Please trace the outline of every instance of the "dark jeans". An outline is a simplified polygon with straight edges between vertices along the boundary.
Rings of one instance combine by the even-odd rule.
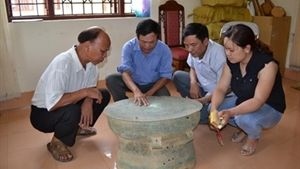
[[[176,71],[173,76],[173,82],[177,90],[183,98],[187,97],[191,98],[190,93],[189,95],[190,85],[190,81],[189,72],[183,71]],[[202,124],[208,124],[209,120],[209,117],[208,104],[204,104],[201,106],[203,106],[200,110],[200,119],[199,123]],[[202,96],[205,96],[207,92],[204,91],[199,84],[199,88]]]
[[[50,133],[54,132],[54,136],[65,144],[69,146],[73,146],[75,142],[76,137],[79,126],[78,125],[80,121],[81,113],[81,105],[84,101],[82,100],[75,104],[71,104],[66,106],[50,112],[44,108],[39,108],[31,104],[31,113],[30,118],[32,126],[41,132]],[[94,99],[93,106],[93,122],[91,126],[93,126],[106,106],[107,106],[110,100],[110,93],[105,89],[99,89],[103,97],[102,101],[99,105]]]
[[[129,91],[131,92],[129,88],[127,87],[122,78],[122,75],[119,73],[115,74],[113,74],[108,76],[106,79],[106,85],[112,96],[114,101],[118,101],[120,100],[127,99],[126,92]],[[163,87],[154,93],[155,96],[170,96],[170,94],[166,86]],[[151,84],[144,85],[140,85],[136,84],[139,89],[144,93],[151,89],[155,83],[149,83]]]

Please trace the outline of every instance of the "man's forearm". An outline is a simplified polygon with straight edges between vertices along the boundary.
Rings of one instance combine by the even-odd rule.
[[[158,80],[149,91],[147,91],[146,95],[149,96],[151,96],[157,91],[166,85],[169,81],[170,80],[166,78],[162,78]]]
[[[133,92],[136,93],[134,92],[139,91],[139,89],[135,84],[132,79],[129,73],[130,72],[123,72],[122,74],[122,78],[127,87]]]
[[[87,94],[84,89],[83,89],[70,93],[65,93],[61,98],[50,110],[51,111],[61,107],[63,107],[67,105],[76,103],[87,96]]]

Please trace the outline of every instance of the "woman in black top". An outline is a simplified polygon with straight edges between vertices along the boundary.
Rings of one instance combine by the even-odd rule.
[[[211,104],[211,112],[218,112],[219,117],[223,118],[225,124],[228,123],[240,129],[239,131],[233,134],[232,141],[235,142],[240,142],[247,137],[247,141],[243,146],[241,150],[241,155],[250,155],[254,153],[261,134],[262,129],[274,127],[279,122],[285,109],[285,98],[278,63],[273,57],[272,53],[267,46],[255,38],[253,31],[247,26],[240,23],[229,28],[224,34],[224,45],[227,58],[227,63],[224,68],[223,73],[213,94]],[[233,97],[223,99],[229,89],[234,93]]]

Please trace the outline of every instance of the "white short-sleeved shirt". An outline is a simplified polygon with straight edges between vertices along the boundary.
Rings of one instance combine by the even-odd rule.
[[[87,64],[85,69],[80,62],[74,46],[66,51],[56,56],[48,66],[44,72],[39,80],[32,99],[32,105],[36,106],[40,108],[45,108],[49,110],[60,100],[63,94],[72,92],[77,91],[84,88],[92,87],[96,87],[98,78],[98,70],[97,66],[91,63]]]
[[[221,74],[223,70],[223,67],[226,62],[226,57],[225,53],[224,48],[223,46],[211,40],[209,40],[207,49],[202,59],[197,58],[199,57],[193,57],[190,53],[187,60],[187,62],[190,67],[195,69],[196,75],[201,87],[202,87],[204,91],[209,93],[211,94],[215,88],[217,83],[220,78]]]

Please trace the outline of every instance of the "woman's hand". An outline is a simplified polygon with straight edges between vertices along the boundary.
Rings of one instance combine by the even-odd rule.
[[[223,110],[218,112],[219,117],[223,120],[224,125],[228,123],[230,118],[232,117],[231,114],[232,113],[228,110]]]

